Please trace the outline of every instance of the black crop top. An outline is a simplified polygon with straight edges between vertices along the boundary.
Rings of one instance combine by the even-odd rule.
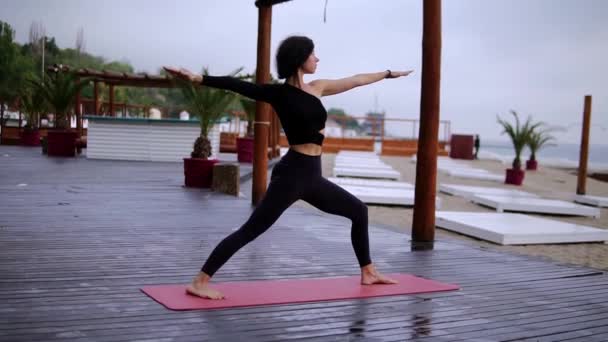
[[[266,84],[260,85],[227,76],[220,77],[204,75],[202,85],[233,91],[252,99],[270,103],[278,115],[290,145],[309,143],[322,145],[325,136],[319,132],[324,128],[327,117],[327,113],[319,98],[301,89],[286,83],[282,84]]]

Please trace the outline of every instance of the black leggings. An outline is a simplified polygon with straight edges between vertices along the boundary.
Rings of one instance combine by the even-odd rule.
[[[344,189],[322,177],[321,170],[321,157],[303,154],[290,149],[273,168],[271,175],[271,180],[265,196],[245,223],[236,231],[219,243],[208,258],[201,271],[211,276],[241,248],[258,237],[274,224],[284,211],[296,201],[301,199],[325,212],[349,218],[352,222],[351,235],[351,240],[359,265],[363,267],[371,263],[369,250],[368,231],[368,212],[365,204]]]

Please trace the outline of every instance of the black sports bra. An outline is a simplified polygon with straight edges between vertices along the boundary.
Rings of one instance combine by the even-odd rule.
[[[250,98],[269,103],[274,109],[278,115],[290,145],[295,145],[307,143],[322,145],[325,136],[318,131],[324,129],[327,118],[327,113],[319,98],[301,89],[286,83],[282,84],[266,84],[260,85],[240,80],[236,78],[227,76],[220,77],[204,75],[202,85],[233,91]]]

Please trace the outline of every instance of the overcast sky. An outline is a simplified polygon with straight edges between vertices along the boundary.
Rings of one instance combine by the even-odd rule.
[[[562,142],[579,142],[584,95],[593,94],[592,143],[608,143],[604,136],[608,135],[608,0],[445,0],[443,4],[441,119],[451,121],[452,133],[479,133],[483,139],[505,140],[496,121],[496,114],[508,118],[510,108],[553,125],[569,126],[569,131],[557,134]],[[224,74],[241,66],[252,73],[256,63],[257,13],[253,0],[131,0],[127,1],[43,0],[0,0],[0,20],[7,22],[16,30],[16,41],[27,42],[30,23],[41,20],[49,36],[55,36],[60,47],[74,47],[78,30],[83,27],[87,52],[113,60],[128,60],[138,71],[157,72],[162,65],[177,65],[197,71],[207,65],[213,74]],[[276,75],[274,56],[276,47],[283,38],[293,34],[307,35],[315,41],[315,51],[320,60],[316,75],[308,75],[306,82],[316,78],[337,78],[365,72],[414,69],[415,73],[406,78],[387,80],[322,99],[326,107],[340,107],[352,115],[362,115],[376,108],[386,111],[388,118],[419,118],[421,64],[422,0],[328,0],[327,22],[323,22],[324,0],[296,0],[273,7],[272,33],[272,72]],[[409,134],[413,129],[399,126]]]

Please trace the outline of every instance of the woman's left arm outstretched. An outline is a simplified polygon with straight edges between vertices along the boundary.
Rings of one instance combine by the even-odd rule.
[[[405,71],[393,71],[387,70],[382,72],[370,73],[364,73],[345,78],[332,80],[326,79],[321,79],[310,82],[310,85],[316,89],[324,96],[335,95],[347,91],[356,87],[367,85],[381,80],[387,78],[394,78],[406,76],[413,72],[413,70]]]

